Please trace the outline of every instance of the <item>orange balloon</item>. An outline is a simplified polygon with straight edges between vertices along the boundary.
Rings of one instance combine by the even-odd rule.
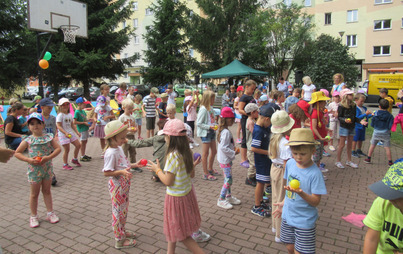
[[[49,64],[47,60],[43,59],[42,58],[39,62],[39,66],[43,69],[47,69],[49,66]]]

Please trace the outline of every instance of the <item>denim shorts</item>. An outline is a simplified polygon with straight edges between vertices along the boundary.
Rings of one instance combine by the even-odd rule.
[[[350,129],[344,128],[340,126],[339,133],[340,136],[354,136],[355,134],[355,129]]]
[[[210,143],[210,142],[215,140],[216,136],[216,134],[214,130],[210,129],[210,131],[209,129],[206,137],[201,137],[202,143]]]
[[[142,124],[142,118],[136,118],[135,121],[136,125],[141,126]]]

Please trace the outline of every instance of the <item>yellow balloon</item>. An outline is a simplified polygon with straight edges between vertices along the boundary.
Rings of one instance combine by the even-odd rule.
[[[39,66],[43,69],[47,69],[49,66],[49,62],[47,60],[43,59],[42,58],[39,62]]]

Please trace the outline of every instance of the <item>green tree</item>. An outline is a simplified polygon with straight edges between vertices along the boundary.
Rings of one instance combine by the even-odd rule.
[[[356,60],[353,54],[349,53],[349,49],[348,46],[342,44],[341,38],[335,38],[329,35],[321,34],[316,40],[309,43],[301,54],[296,57],[296,61],[298,69],[303,71],[304,75],[309,75],[316,86],[328,89],[332,87],[333,83],[332,76],[336,73],[342,73],[345,79],[345,83],[350,87],[355,85],[359,72],[355,65],[356,65]]]
[[[179,1],[165,0],[159,0],[150,8],[154,11],[155,19],[152,26],[146,27],[147,32],[144,38],[147,44],[148,48],[144,53],[144,59],[148,66],[143,68],[142,72],[145,82],[150,83],[156,86],[174,82],[174,80],[185,81],[188,72],[195,62],[189,54],[189,49],[187,40],[183,32],[186,25],[185,15],[188,11],[185,5]]]

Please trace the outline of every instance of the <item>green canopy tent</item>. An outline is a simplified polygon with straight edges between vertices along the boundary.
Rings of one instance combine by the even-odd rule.
[[[223,78],[227,77],[244,76],[265,76],[269,74],[268,72],[267,72],[256,70],[243,64],[239,61],[236,58],[234,61],[227,65],[217,70],[210,72],[202,74],[201,78],[205,79],[210,78]]]

